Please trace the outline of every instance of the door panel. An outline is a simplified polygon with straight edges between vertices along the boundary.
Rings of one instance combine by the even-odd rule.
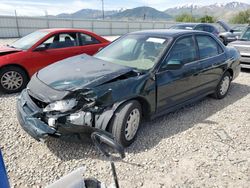
[[[61,60],[69,57],[77,55],[81,53],[81,47],[77,46],[79,47],[60,48],[58,49],[50,49],[42,51],[36,51],[30,52],[30,54],[26,60],[28,62],[32,64],[35,64],[36,70],[34,70],[35,72],[39,70],[44,67]]]
[[[219,44],[211,37],[207,35],[198,35],[196,37],[199,50],[201,69],[202,70],[200,74],[201,90],[204,92],[210,91],[215,89],[223,73],[224,68],[226,59],[226,56]]]
[[[166,108],[174,106],[181,103],[194,97],[199,89],[200,84],[199,79],[200,65],[197,60],[198,56],[197,53],[197,49],[195,41],[192,35],[190,36],[184,37],[177,40],[177,41],[173,46],[168,56],[161,66],[160,71],[156,74],[157,90],[157,110],[160,111]]]
[[[200,74],[201,90],[205,91],[203,92],[214,90],[216,87],[223,73],[223,70],[225,70],[225,54],[221,54],[216,57],[210,58],[203,60],[200,61],[201,66],[201,70],[202,70]]]
[[[179,70],[171,70],[163,72],[157,74],[156,78],[157,84],[157,97],[158,111],[174,106],[178,104],[186,101],[194,97],[199,89],[200,84],[199,79],[199,73],[200,71],[198,62],[193,62],[195,63],[191,63],[184,65],[184,67]]]

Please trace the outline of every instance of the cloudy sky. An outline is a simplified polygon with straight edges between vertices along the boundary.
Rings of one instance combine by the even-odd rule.
[[[54,0],[0,0],[0,14],[5,15],[14,15],[14,10],[16,9],[18,15],[31,15],[29,16],[43,15],[45,14],[45,10],[47,10],[48,14],[53,15],[64,13],[71,13],[81,9],[87,8],[94,9],[101,9],[101,0],[62,0],[58,1]],[[187,0],[174,0],[176,1],[170,0],[104,0],[105,6],[105,10],[115,10],[123,8],[133,8],[139,6],[150,6],[155,8],[159,10],[165,10],[172,7],[185,5],[186,4],[192,4],[190,3],[201,5],[205,5],[217,3],[226,3],[231,1],[229,0]],[[250,3],[250,0],[238,0],[241,2]],[[234,1],[236,0],[231,0]]]

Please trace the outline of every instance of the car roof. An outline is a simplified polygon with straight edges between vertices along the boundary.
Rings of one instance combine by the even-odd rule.
[[[48,29],[40,29],[39,31],[56,32],[92,32],[87,30],[82,29],[78,29],[66,28],[52,28]]]
[[[196,33],[209,34],[206,32],[195,30],[187,30],[171,29],[159,29],[157,30],[148,30],[138,31],[130,33],[131,34],[150,35],[152,36],[165,37],[170,37],[174,38],[187,34],[192,34]]]
[[[183,23],[174,25],[175,26],[195,26],[199,24],[200,23]]]
[[[193,27],[199,25],[211,26],[215,26],[209,23],[183,23],[181,24],[177,24],[174,26],[189,26]]]

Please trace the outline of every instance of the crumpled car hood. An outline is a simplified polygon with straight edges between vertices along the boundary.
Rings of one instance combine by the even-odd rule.
[[[100,85],[113,79],[129,72],[133,70],[132,68],[128,67],[107,62],[84,54],[85,55],[80,55],[65,59],[49,66],[39,71],[37,74],[38,79],[47,85],[54,89],[58,90],[62,90],[73,91],[85,88],[91,88]]]
[[[0,56],[9,54],[22,51],[21,49],[9,48],[11,47],[5,46],[0,46]]]
[[[225,31],[229,32],[231,29],[231,28],[228,24],[223,21],[220,20],[216,22],[225,29]]]

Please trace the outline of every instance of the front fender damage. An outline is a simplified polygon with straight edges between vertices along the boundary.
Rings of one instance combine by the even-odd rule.
[[[107,109],[101,114],[96,116],[95,123],[95,127],[99,129],[106,130],[107,127],[114,114],[117,109],[123,102],[118,102],[114,104],[111,108]]]
[[[94,128],[91,130],[99,129],[106,130],[106,129],[116,110],[123,102],[123,101],[116,102],[113,100],[112,91],[113,90],[109,89],[105,92],[101,92],[99,93],[89,89],[85,89],[74,92],[71,96],[67,96],[67,98],[75,98],[78,102],[77,106],[72,110],[65,113],[47,114],[48,119],[55,119],[55,122],[57,122],[56,129],[61,133],[66,133],[70,132],[73,133],[77,133],[86,132],[87,128],[88,129]]]
[[[56,90],[52,88],[48,89],[41,95],[36,88],[34,89],[34,84],[29,84],[29,86],[24,93],[27,99],[27,101],[23,96],[24,101],[19,104],[26,104],[34,104],[30,106],[36,106],[39,110],[35,117],[32,109],[28,110],[33,113],[26,114],[31,118],[35,118],[44,123],[52,130],[56,132],[53,133],[49,131],[48,136],[66,137],[72,135],[81,136],[82,133],[90,133],[98,129],[107,130],[108,125],[120,105],[126,101],[138,95],[144,88],[145,84],[141,84],[138,79],[145,80],[145,76],[134,73],[130,73],[112,79],[107,82],[88,88],[79,88],[75,90]],[[69,101],[75,98],[76,105],[69,110],[66,111],[62,110],[53,111],[53,106],[61,104],[62,107],[68,103],[64,101]],[[43,110],[50,104],[52,110]],[[44,85],[44,89],[48,86]],[[27,122],[23,122],[25,125]]]

